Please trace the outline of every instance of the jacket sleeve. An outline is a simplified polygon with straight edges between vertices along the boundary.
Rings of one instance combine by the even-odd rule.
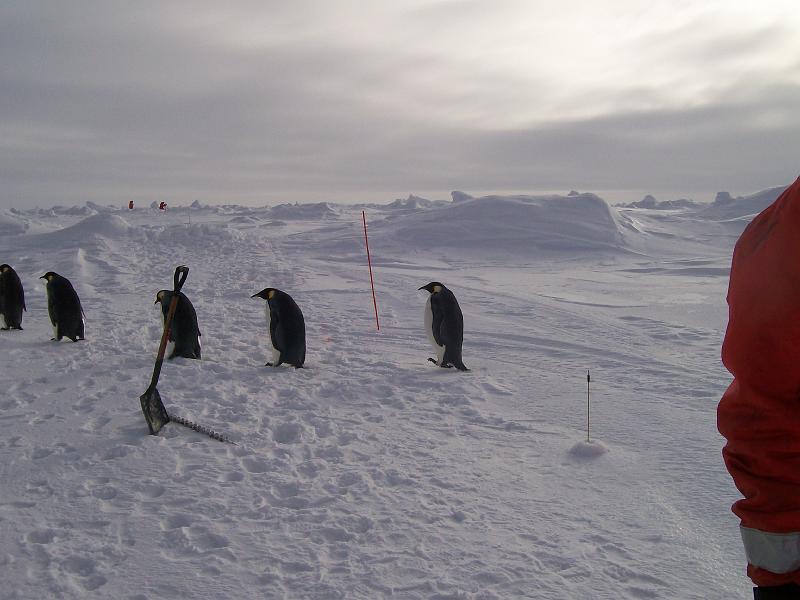
[[[741,532],[748,561],[748,575],[758,586],[774,586],[792,582],[800,583],[800,183],[799,179],[748,225],[736,245],[733,256],[728,294],[729,321],[722,349],[722,361],[735,378],[722,398],[718,408],[718,430],[728,440],[722,452],[725,464],[743,497],[731,509],[741,520]]]

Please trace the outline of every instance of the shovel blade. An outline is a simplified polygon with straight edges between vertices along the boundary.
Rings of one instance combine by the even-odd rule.
[[[168,423],[170,419],[164,406],[157,388],[151,386],[140,398],[140,403],[151,435],[156,435],[164,425]]]

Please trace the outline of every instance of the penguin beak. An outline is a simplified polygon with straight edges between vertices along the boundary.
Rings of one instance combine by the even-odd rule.
[[[253,298],[260,297],[259,294],[261,293],[257,293],[253,295],[249,298]]]
[[[45,275],[38,277],[41,279],[45,279],[45,280],[47,279]]]

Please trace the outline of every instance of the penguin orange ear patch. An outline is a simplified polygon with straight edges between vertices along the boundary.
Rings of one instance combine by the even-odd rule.
[[[275,292],[274,290],[270,290],[267,295],[268,300],[269,299],[271,299],[275,296]]]
[[[441,292],[442,288],[441,286],[437,285],[435,287],[434,285],[433,292],[436,293]]]

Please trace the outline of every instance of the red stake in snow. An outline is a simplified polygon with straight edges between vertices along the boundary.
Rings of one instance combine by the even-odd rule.
[[[375,293],[374,282],[371,264],[371,259],[368,242],[367,229],[365,211],[362,210],[362,216],[364,228],[365,242],[368,260],[369,269],[370,277],[376,321],[377,330],[380,330],[378,315],[377,305]]]

